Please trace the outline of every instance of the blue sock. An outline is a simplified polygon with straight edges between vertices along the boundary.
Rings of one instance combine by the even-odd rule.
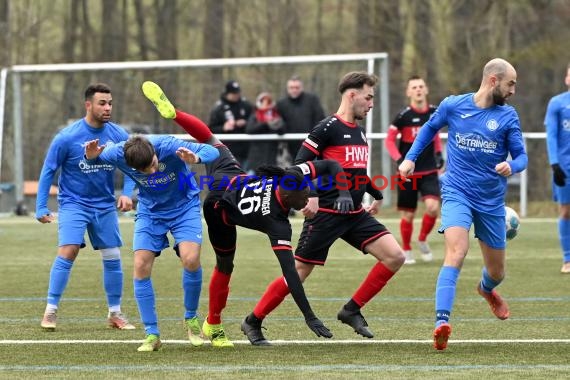
[[[116,306],[120,306],[123,286],[123,273],[121,267],[121,260],[117,259],[115,260],[103,260],[103,279],[104,287],[106,292],[108,305],[110,307]]]
[[[51,270],[48,289],[47,304],[52,305],[58,306],[61,297],[66,287],[69,280],[71,269],[73,265],[73,261],[57,256],[53,263]]]
[[[563,253],[563,259],[565,263],[570,261],[570,219],[559,219],[558,225],[560,242]]]
[[[137,279],[133,279],[134,293],[142,323],[144,324],[146,334],[151,334],[160,335],[158,327],[158,319],[156,311],[155,296],[152,284],[152,280],[149,278],[139,280]]]
[[[483,291],[487,293],[491,293],[493,289],[499,285],[502,281],[502,279],[497,281],[491,278],[488,273],[486,267],[484,267],[482,271],[482,278],[480,284],[481,287]]]
[[[435,297],[436,327],[449,321],[449,318],[452,311],[456,290],[456,286],[460,271],[458,268],[447,266],[443,266],[440,271],[436,285]]]
[[[193,272],[188,271],[187,269],[183,269],[182,282],[183,291],[184,293],[185,319],[189,319],[196,316],[198,307],[199,301],[202,285],[202,268],[200,267],[199,269]]]

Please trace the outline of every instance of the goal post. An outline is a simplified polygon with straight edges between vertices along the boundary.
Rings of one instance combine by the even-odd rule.
[[[190,76],[193,81],[192,72],[196,71],[198,77],[203,76],[205,69],[221,69],[225,75],[215,77],[220,87],[228,79],[236,74],[236,68],[247,70],[251,68],[276,67],[264,76],[258,73],[247,76],[247,81],[242,81],[242,87],[261,89],[266,80],[282,81],[291,75],[282,72],[283,66],[294,69],[312,65],[312,76],[329,85],[320,87],[319,97],[329,93],[336,95],[336,85],[341,75],[351,70],[366,70],[379,76],[380,80],[377,100],[373,112],[369,113],[366,120],[366,130],[370,148],[369,172],[372,165],[376,171],[386,175],[393,169],[390,157],[382,145],[390,122],[389,97],[389,70],[388,53],[368,53],[363,54],[344,54],[243,58],[118,62],[24,65],[5,67],[0,70],[0,181],[9,181],[15,185],[14,193],[16,205],[24,202],[24,180],[37,180],[46,149],[57,129],[57,123],[49,117],[29,122],[34,118],[38,101],[33,99],[33,95],[40,93],[40,98],[46,95],[41,91],[46,91],[50,101],[57,99],[59,94],[53,94],[54,87],[67,85],[65,78],[82,73],[89,73],[89,80],[105,78],[118,72],[128,72],[130,92],[140,99],[140,84],[150,75],[158,75],[162,73],[179,72],[180,77]],[[159,118],[145,98],[138,103],[121,99],[114,115],[122,109],[136,109],[140,119],[152,119],[152,114]],[[257,135],[224,135],[224,140],[301,140],[307,134]],[[519,212],[522,217],[527,215],[528,176],[525,170],[518,178],[520,208]],[[545,139],[547,134],[524,132],[523,137],[527,143]],[[385,205],[391,205],[392,192],[384,191]],[[75,93],[81,93],[87,83],[82,76],[80,87]],[[176,88],[185,88],[189,87],[182,81],[175,83]],[[329,101],[330,107],[338,107],[338,98]],[[34,161],[33,170],[29,169],[29,161]],[[79,118],[84,116],[83,110],[75,116]],[[140,110],[143,103],[149,112]],[[306,86],[307,91],[315,92],[313,88]],[[252,78],[260,83],[251,85]],[[376,142],[373,155],[372,142]],[[30,137],[39,134],[35,141]],[[117,119],[118,124],[123,124],[123,120]],[[241,71],[238,80],[244,78]],[[179,138],[190,138],[181,134]],[[114,95],[116,90],[112,84]],[[7,162],[10,167],[6,170]]]
[[[26,96],[22,79],[29,75],[52,76],[68,73],[67,75],[91,72],[131,72],[144,78],[140,72],[152,70],[174,71],[189,68],[195,69],[214,68],[225,70],[237,67],[247,68],[254,67],[293,65],[315,65],[315,75],[323,76],[335,89],[341,75],[351,70],[363,70],[377,75],[380,79],[377,101],[375,105],[376,110],[368,114],[365,123],[366,132],[369,139],[369,174],[373,159],[372,146],[374,133],[386,132],[389,125],[389,98],[388,53],[375,53],[287,56],[235,58],[118,62],[19,65],[2,69],[0,77],[0,140],[5,133],[6,96],[8,91],[7,78],[11,77],[11,93],[12,109],[11,113],[13,152],[10,156],[15,188],[16,204],[24,203],[24,180],[31,175],[25,171],[24,162],[30,157],[24,157],[28,150],[23,148],[27,136],[24,132],[26,122],[25,115]],[[391,161],[385,149],[381,149],[381,171],[387,173],[391,171]],[[231,138],[253,141],[265,138],[257,135],[231,135]],[[327,64],[350,63],[350,70],[343,66],[344,71],[327,69]],[[4,169],[5,155],[0,142],[0,179]],[[276,139],[303,139],[297,134],[286,134]],[[43,161],[43,151],[37,148],[34,159]],[[385,194],[385,204],[391,204],[391,195],[388,190]],[[220,85],[225,82],[224,78],[219,78]],[[34,87],[28,83],[27,87]],[[122,101],[120,108],[124,107]],[[36,177],[40,174],[37,170]]]

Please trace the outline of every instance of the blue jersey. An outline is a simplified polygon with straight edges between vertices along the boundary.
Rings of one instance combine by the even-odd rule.
[[[447,170],[442,182],[442,197],[454,198],[467,201],[473,208],[492,214],[503,213],[504,198],[506,190],[506,178],[498,174],[495,170],[496,165],[506,160],[509,152],[513,159],[509,164],[514,174],[525,169],[528,160],[525,150],[518,116],[514,108],[508,105],[496,105],[483,109],[478,107],[473,101],[474,93],[456,96],[450,96],[444,99],[428,122],[422,127],[405,159],[415,161],[424,148],[430,143],[439,129],[448,125],[447,162]]]
[[[552,97],[548,105],[544,122],[547,134],[547,148],[550,164],[559,164],[569,176],[570,172],[570,91]]]
[[[117,167],[136,182],[139,190],[137,212],[141,214],[151,214],[157,217],[171,218],[185,211],[187,206],[199,201],[199,189],[192,173],[187,166],[176,154],[178,148],[185,147],[197,154],[200,158],[200,163],[208,163],[216,159],[219,155],[218,150],[210,145],[188,142],[169,136],[156,136],[147,136],[154,148],[158,161],[158,171],[149,175],[138,171],[128,166],[124,157],[124,142],[105,148],[97,160],[90,160],[94,162],[107,163]]]
[[[84,143],[98,138],[100,143],[109,145],[123,141],[128,138],[127,132],[116,124],[110,122],[104,123],[101,128],[94,128],[88,125],[84,118],[61,130],[54,138],[48,150],[40,176],[36,205],[36,218],[50,213],[47,207],[49,190],[56,172],[61,167],[61,171],[58,182],[59,187],[58,200],[60,206],[77,206],[82,208],[103,210],[115,208],[114,183],[114,166],[107,164],[89,164],[84,157]],[[125,182],[124,195],[130,196],[134,185],[130,180]]]

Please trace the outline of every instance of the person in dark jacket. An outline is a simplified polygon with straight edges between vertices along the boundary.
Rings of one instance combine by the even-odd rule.
[[[253,111],[253,105],[243,97],[241,95],[241,87],[237,81],[231,80],[226,83],[224,91],[214,106],[210,113],[210,119],[208,125],[212,132],[219,135],[226,146],[230,149],[237,160],[241,163],[242,167],[247,168],[247,159],[249,148],[249,142],[241,141],[223,141],[223,134],[243,134],[248,121]]]
[[[302,80],[298,75],[293,75],[287,82],[287,95],[277,101],[277,111],[281,116],[285,124],[284,129],[284,133],[309,133],[313,127],[320,121],[325,118],[325,112],[317,95],[305,92]],[[288,149],[291,156],[295,157],[302,143],[302,140],[290,140],[288,143]]]
[[[275,133],[282,134],[284,130],[283,120],[278,113],[271,93],[267,92],[261,92],[256,99],[256,107],[249,120],[246,127],[246,133],[253,134],[268,134]],[[257,167],[261,165],[276,165],[278,142],[267,140],[265,141],[256,141],[254,147],[249,150],[247,161],[251,167]]]

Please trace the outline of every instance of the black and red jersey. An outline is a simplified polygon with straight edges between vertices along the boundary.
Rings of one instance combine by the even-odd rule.
[[[225,192],[222,199],[223,204],[225,223],[244,227],[266,233],[270,240],[273,250],[282,245],[281,249],[292,250],[291,241],[292,231],[288,216],[289,211],[283,204],[277,191],[279,180],[275,178],[265,178],[253,179],[246,176],[237,176]],[[244,183],[239,182],[243,179]]]
[[[348,187],[354,203],[355,212],[360,212],[362,200],[365,192],[369,192],[377,199],[381,199],[382,195],[377,190],[373,193],[369,186],[354,183],[357,179],[367,177],[367,167],[369,155],[368,144],[364,129],[356,123],[350,123],[341,119],[338,115],[333,115],[326,118],[316,125],[305,140],[295,159],[295,164],[316,159],[329,159],[337,161],[347,175],[346,180],[340,184],[333,179],[332,184],[324,180],[316,184],[317,192],[319,199],[319,208],[323,211],[335,212],[333,209],[334,203],[338,196],[337,186]]]
[[[423,110],[409,106],[403,109],[396,117],[393,121],[390,127],[386,141],[386,146],[392,158],[396,161],[405,156],[411,147],[420,129],[429,119],[436,109],[435,105],[430,105]],[[439,134],[437,134],[433,141],[425,148],[416,161],[414,174],[426,174],[437,171],[435,157],[435,152],[441,152],[441,142],[439,138]],[[400,137],[399,145],[397,147],[396,140],[399,133]]]
[[[261,177],[241,175],[232,178],[231,182],[221,198],[223,212],[224,223],[243,227],[266,233],[274,250],[292,250],[291,243],[292,230],[288,217],[289,211],[280,198],[278,190],[282,180],[277,177]],[[310,162],[297,165],[309,181],[317,176],[317,173],[332,173],[336,169],[327,162],[323,162],[319,165],[314,165]]]

